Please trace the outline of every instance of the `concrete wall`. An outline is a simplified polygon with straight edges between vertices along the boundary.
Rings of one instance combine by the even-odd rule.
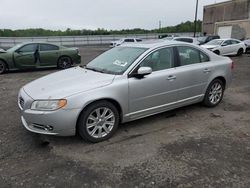
[[[228,26],[228,25],[232,24],[233,28],[232,33],[232,37],[237,38],[245,38],[249,36],[248,32],[250,32],[248,28],[249,28],[250,9],[250,0],[231,0],[233,1],[229,1],[206,6],[204,7],[203,24],[203,32],[205,32],[209,34],[216,34],[218,26],[223,24]],[[241,34],[237,34],[238,30]],[[246,34],[243,36],[244,32]],[[230,21],[234,21],[235,22],[230,22]]]

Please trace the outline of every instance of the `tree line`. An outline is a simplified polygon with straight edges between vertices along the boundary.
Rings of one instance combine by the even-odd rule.
[[[170,26],[156,29],[149,30],[138,28],[131,29],[113,30],[108,30],[101,28],[99,28],[95,30],[84,29],[80,30],[73,30],[69,28],[68,29],[64,31],[60,30],[51,30],[39,28],[23,29],[14,30],[8,29],[0,29],[0,37],[29,37],[50,36],[68,36],[89,35],[101,35],[122,34],[137,34],[158,33],[174,33],[189,32],[193,32],[194,30],[194,22],[188,21],[187,21],[174,26]],[[201,33],[202,27],[202,21],[198,19],[197,23],[197,27],[196,31]]]

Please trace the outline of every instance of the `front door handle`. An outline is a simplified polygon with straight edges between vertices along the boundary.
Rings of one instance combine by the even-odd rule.
[[[169,75],[171,76],[168,76],[167,80],[172,81],[170,80],[175,80],[176,78],[177,77],[173,75]]]
[[[205,73],[210,73],[211,71],[211,70],[207,68],[202,71]]]

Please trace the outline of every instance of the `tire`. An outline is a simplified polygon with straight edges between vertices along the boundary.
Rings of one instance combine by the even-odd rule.
[[[6,72],[7,68],[6,63],[4,61],[0,60],[0,74],[2,74]]]
[[[220,55],[220,51],[219,50],[215,50],[214,53],[218,55]]]
[[[237,53],[237,56],[241,56],[244,52],[245,51],[241,48],[240,48]]]
[[[221,101],[223,97],[225,88],[224,83],[219,79],[214,79],[209,85],[206,92],[203,102],[204,105],[208,107],[214,107],[218,105]]]
[[[113,136],[113,135],[116,131],[118,127],[120,116],[119,118],[119,113],[116,107],[111,103],[107,101],[100,101],[91,104],[84,109],[80,116],[78,121],[77,128],[79,135],[86,141],[94,143],[100,142],[108,139]],[[105,121],[105,117],[107,118]],[[89,124],[88,126],[86,125]]]
[[[72,65],[72,61],[70,57],[66,56],[63,56],[59,58],[58,61],[58,68],[61,69],[66,69],[71,67]]]

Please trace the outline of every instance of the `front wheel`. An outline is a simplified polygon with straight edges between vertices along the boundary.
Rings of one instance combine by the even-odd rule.
[[[70,57],[64,56],[63,56],[59,58],[58,61],[58,68],[62,69],[66,69],[71,67],[72,66],[72,62]]]
[[[119,121],[119,114],[117,108],[111,103],[107,101],[101,101],[89,105],[86,109],[85,108],[80,116],[78,123],[78,132],[79,134],[84,140],[95,143],[103,141],[109,139],[116,131],[118,127]]]
[[[1,59],[0,61],[0,74],[4,74],[2,73],[6,72],[7,67],[6,66],[5,61],[4,63]]]
[[[221,101],[223,97],[224,93],[224,89],[225,87],[222,81],[218,79],[214,79],[210,84],[207,89],[203,103],[204,105],[209,107],[213,107],[219,104]]]

